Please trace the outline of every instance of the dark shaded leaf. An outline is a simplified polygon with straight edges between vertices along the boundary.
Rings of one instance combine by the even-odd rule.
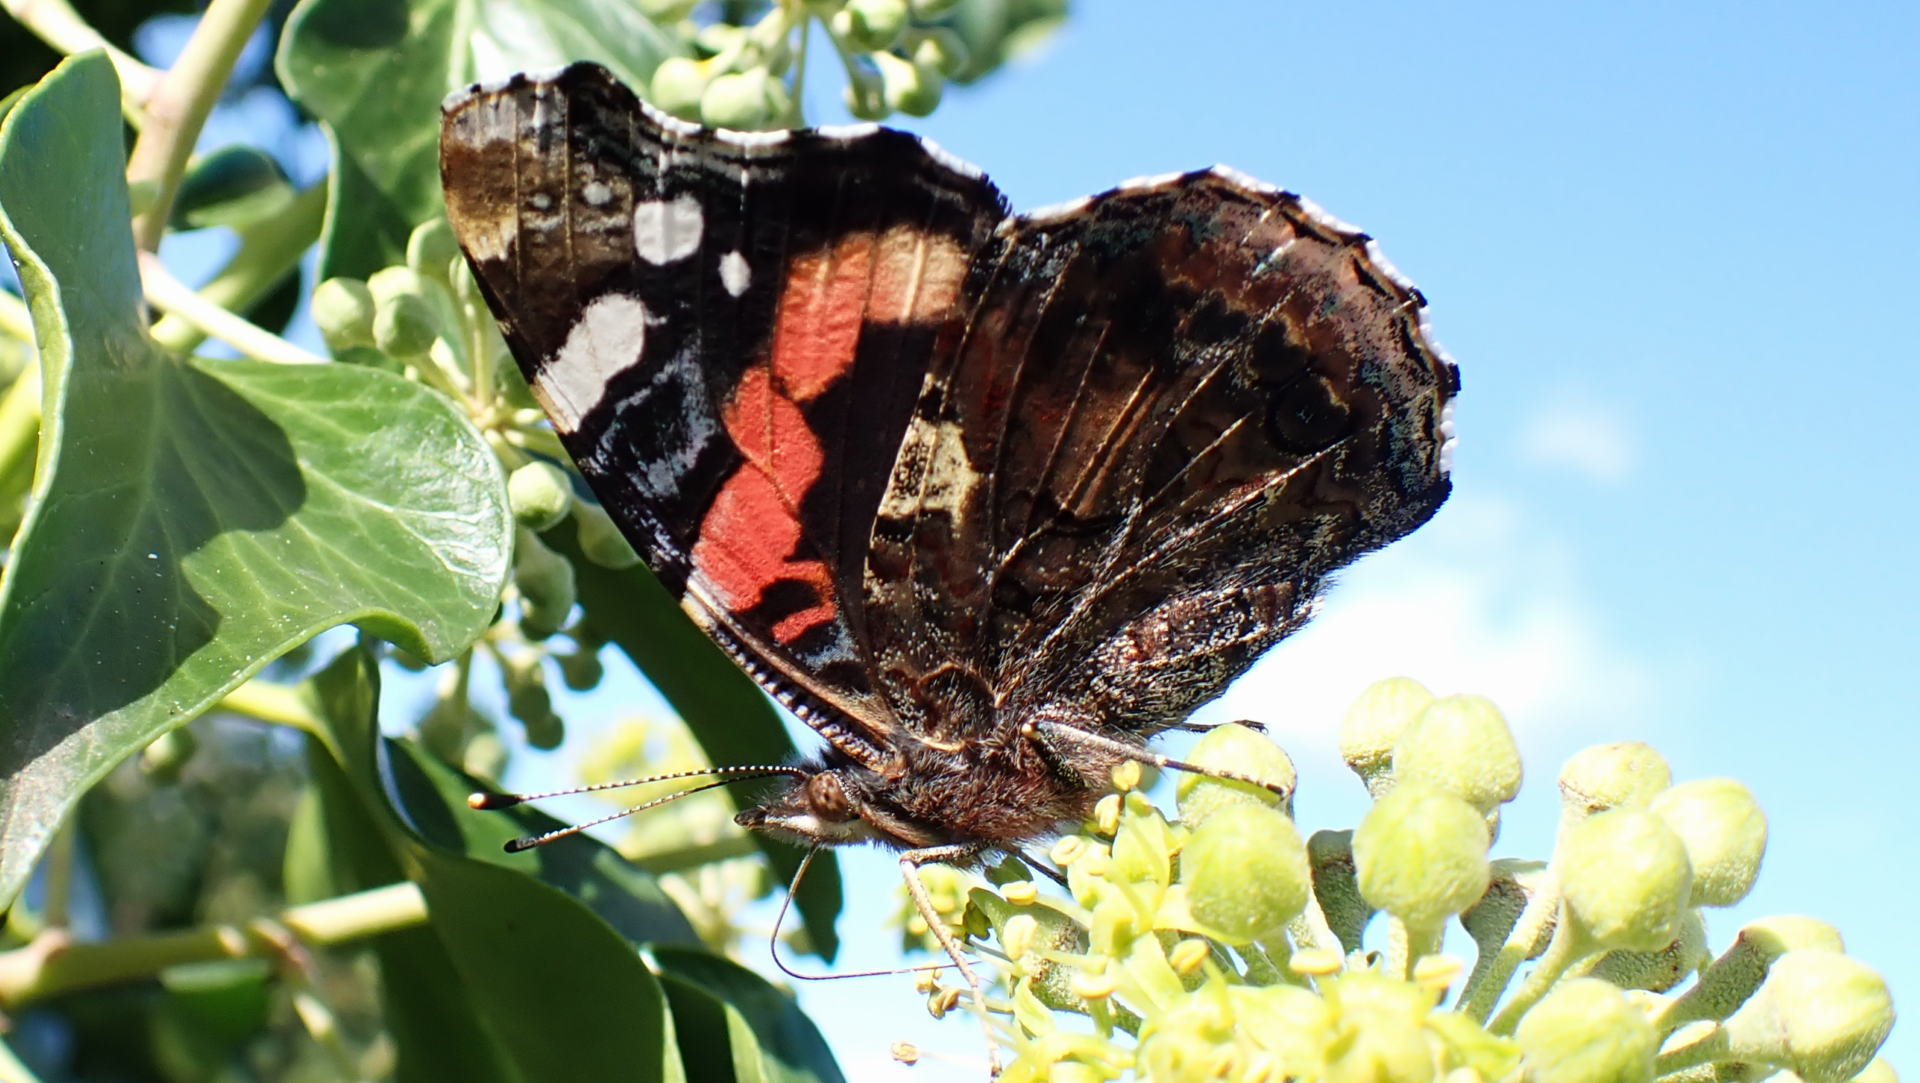
[[[131,232],[117,81],[104,55],[71,59],[17,105],[0,128],[0,229],[16,261],[34,319],[45,384],[40,465],[32,506],[0,585],[0,901],[12,899],[46,840],[82,791],[127,755],[196,715],[283,652],[330,626],[353,621],[425,658],[449,658],[486,629],[508,569],[511,522],[498,461],[468,419],[436,392],[387,374],[351,366],[298,366],[171,357],[148,340]]]

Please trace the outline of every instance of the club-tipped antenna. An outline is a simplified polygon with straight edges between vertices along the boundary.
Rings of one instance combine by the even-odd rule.
[[[735,765],[698,769],[582,786],[539,793],[521,794],[476,792],[467,797],[467,805],[474,810],[495,810],[509,808],[530,801],[623,788],[659,782],[722,774],[742,774],[760,778],[784,775],[806,778],[806,772],[798,768],[782,765]],[[744,781],[748,779],[733,779],[727,781]]]
[[[814,846],[807,850],[791,882],[777,914],[769,940],[769,953],[775,964],[785,975],[799,980],[818,981],[918,973],[945,969],[948,964],[933,964],[900,968],[827,974],[804,974],[791,969],[779,956],[779,933],[802,880],[820,847]]]

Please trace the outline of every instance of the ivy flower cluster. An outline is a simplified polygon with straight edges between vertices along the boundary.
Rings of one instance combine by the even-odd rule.
[[[1544,862],[1489,857],[1502,808],[1520,789],[1521,761],[1501,712],[1482,696],[1436,697],[1410,679],[1372,685],[1346,715],[1341,750],[1374,799],[1357,828],[1301,836],[1288,800],[1251,784],[1182,775],[1173,817],[1145,797],[1137,765],[1123,765],[1089,823],[1051,848],[1068,890],[1042,890],[1017,858],[990,869],[984,885],[950,872],[932,884],[937,909],[976,950],[999,961],[1002,992],[994,1025],[1012,1054],[1005,1083],[1085,1083],[1122,1079],[1412,1083],[1517,1080],[1560,1083],[1799,1079],[1812,1083],[1894,1082],[1893,1070],[1875,1056],[1893,1021],[1891,998],[1878,972],[1845,954],[1837,931],[1814,918],[1781,915],[1749,923],[1717,959],[1709,954],[1703,910],[1731,906],[1751,890],[1766,845],[1767,821],[1749,790],[1729,778],[1674,783],[1661,755],[1637,741],[1586,749],[1561,769],[1562,815],[1554,854]],[[1208,732],[1187,759],[1263,777],[1291,794],[1295,775],[1288,756],[1258,731],[1231,724]],[[1442,952],[1445,930],[1455,919],[1478,947],[1474,965]],[[936,1015],[963,1003],[959,989],[923,979]]]

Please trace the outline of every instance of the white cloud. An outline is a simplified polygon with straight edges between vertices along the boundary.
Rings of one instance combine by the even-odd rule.
[[[1561,401],[1538,412],[1522,429],[1519,439],[1520,458],[1534,465],[1550,469],[1566,470],[1600,483],[1616,484],[1628,478],[1637,462],[1635,441],[1625,420],[1607,407],[1588,401]]]
[[[1608,640],[1592,607],[1580,597],[1567,548],[1543,537],[1512,503],[1457,494],[1429,526],[1355,567],[1331,592],[1321,613],[1305,629],[1280,645],[1196,720],[1258,719],[1267,722],[1277,740],[1299,759],[1337,763],[1336,732],[1347,705],[1370,683],[1387,676],[1410,675],[1439,693],[1470,692],[1487,695],[1499,705],[1525,745],[1528,734],[1563,729],[1606,731],[1650,701],[1648,668]]]

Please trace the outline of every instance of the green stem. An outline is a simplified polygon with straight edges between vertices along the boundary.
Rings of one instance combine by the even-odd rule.
[[[1655,1076],[1662,1076],[1696,1066],[1730,1058],[1731,1051],[1729,1036],[1724,1028],[1717,1025],[1698,1039],[1685,1045],[1662,1053],[1655,1059]]]
[[[18,22],[58,52],[69,56],[97,49],[105,51],[114,66],[122,88],[122,109],[137,129],[144,125],[146,117],[143,107],[163,78],[163,74],[112,45],[64,0],[0,0],[0,5]]]
[[[324,737],[325,726],[299,692],[293,687],[255,678],[233,690],[216,705],[215,710],[228,711],[273,724],[289,726]]]
[[[1519,1021],[1552,987],[1571,967],[1593,954],[1596,948],[1591,939],[1570,916],[1563,914],[1546,951],[1521,987],[1488,1025],[1488,1030],[1495,1035],[1508,1036],[1513,1033]]]
[[[155,252],[165,229],[174,197],[196,140],[228,80],[239,55],[268,8],[272,0],[211,0],[180,56],[146,101],[148,120],[129,158],[128,182],[153,181],[159,186],[152,206],[134,221],[135,240],[141,250]]]
[[[147,978],[175,965],[235,958],[281,958],[286,950],[268,927],[222,925],[129,937],[94,943],[74,942],[63,930],[51,929],[24,947],[0,953],[0,1004],[11,1012],[29,1003],[79,990]],[[285,910],[277,922],[311,945],[326,946],[420,925],[429,919],[424,898],[410,881]]]
[[[290,364],[328,364],[327,359],[311,353],[207,300],[173,277],[157,257],[148,252],[141,252],[140,259],[143,292],[151,304],[178,316],[201,331],[232,346],[245,356],[258,360]]]
[[[197,293],[202,300],[231,312],[241,312],[267,294],[293,270],[308,247],[320,236],[328,198],[327,184],[321,183],[308,188],[283,210],[240,231],[241,246],[227,265]],[[185,318],[170,314],[155,323],[151,335],[159,344],[184,354],[202,343],[207,334]]]
[[[1527,901],[1520,915],[1489,965],[1483,968],[1477,960],[1475,970],[1478,981],[1470,979],[1462,994],[1460,1011],[1476,1021],[1485,1022],[1522,961],[1530,957],[1543,931],[1560,909],[1560,894],[1557,879],[1550,876]],[[1557,926],[1554,932],[1557,940],[1560,931]]]

